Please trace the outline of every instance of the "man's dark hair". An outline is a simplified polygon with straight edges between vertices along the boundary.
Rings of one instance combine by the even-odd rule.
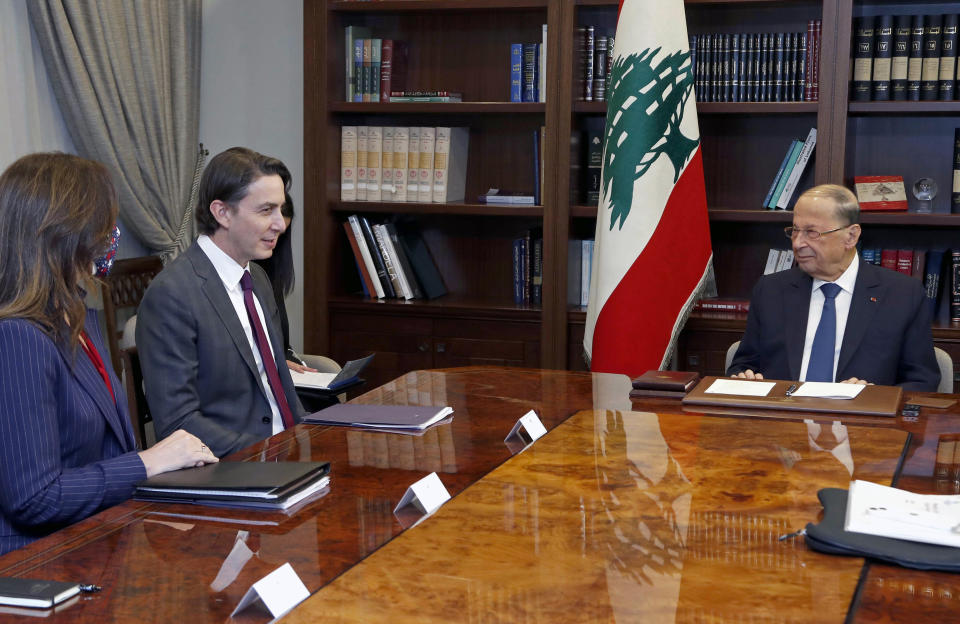
[[[281,177],[285,190],[289,190],[291,179],[289,171],[282,161],[243,147],[232,147],[214,156],[207,165],[201,177],[198,202],[195,213],[199,233],[211,235],[219,228],[219,224],[209,210],[212,201],[219,200],[233,207],[246,196],[250,185],[259,178],[266,175],[277,175]]]

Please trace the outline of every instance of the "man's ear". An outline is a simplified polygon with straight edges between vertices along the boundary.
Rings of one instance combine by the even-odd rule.
[[[232,211],[228,204],[220,200],[213,200],[210,204],[209,209],[215,220],[218,222],[221,227],[228,228]]]
[[[855,248],[859,240],[861,233],[861,226],[858,224],[852,224],[847,230],[847,237],[845,241],[845,248],[850,249]]]

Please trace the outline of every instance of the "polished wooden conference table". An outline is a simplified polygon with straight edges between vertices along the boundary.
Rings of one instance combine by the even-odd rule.
[[[817,519],[820,509],[815,493],[822,487],[844,487],[855,478],[927,492],[957,492],[954,480],[933,478],[940,437],[960,432],[960,405],[943,410],[924,409],[917,420],[753,412],[741,414],[693,412],[670,400],[629,401],[629,380],[624,376],[490,367],[415,371],[353,400],[359,403],[450,405],[456,410],[452,421],[415,436],[301,425],[227,459],[248,461],[325,460],[332,462],[330,493],[291,514],[234,511],[209,507],[128,501],[0,558],[0,574],[101,584],[103,592],[84,596],[58,611],[40,613],[55,622],[223,622],[253,582],[289,561],[312,595],[283,618],[291,622],[831,622],[850,621],[939,622],[955,620],[960,598],[960,576],[915,571],[813,552],[799,539],[777,540]],[[407,529],[392,513],[409,484],[435,471],[454,498],[417,525]],[[522,452],[502,441],[516,420],[534,408],[549,431]],[[268,622],[268,612],[254,607],[233,618],[241,622]],[[21,610],[0,608],[0,620],[36,621]]]

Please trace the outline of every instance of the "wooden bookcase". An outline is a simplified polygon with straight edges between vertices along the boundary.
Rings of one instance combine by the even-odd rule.
[[[486,363],[580,369],[585,309],[566,305],[567,240],[593,237],[597,212],[570,189],[578,165],[569,148],[571,137],[606,117],[606,103],[579,101],[575,78],[580,69],[575,36],[577,26],[592,25],[614,34],[617,0],[383,0],[374,2],[304,0],[305,258],[306,348],[340,360],[378,351],[370,381],[379,382],[415,368]],[[702,103],[698,107],[719,296],[748,298],[770,248],[790,246],[780,230],[791,222],[791,213],[759,210],[786,144],[818,127],[818,146],[798,191],[823,182],[851,183],[853,175],[896,173],[910,181],[922,175],[934,176],[942,188],[934,214],[863,214],[864,242],[875,247],[948,247],[960,232],[960,215],[949,215],[953,127],[960,127],[960,102],[849,103],[851,23],[855,16],[889,13],[945,13],[957,8],[951,3],[878,0],[686,0],[689,33],[803,31],[808,19],[822,19],[820,101],[784,103]],[[471,127],[466,203],[436,205],[339,201],[339,131],[341,125],[465,125]],[[415,221],[434,255],[451,294],[433,301],[369,301],[358,296],[359,282],[340,223],[353,213]],[[346,25],[368,26],[379,36],[407,40],[410,46],[409,86],[463,91],[464,104],[347,103],[343,101],[343,32]],[[745,316],[697,316],[691,319],[680,339],[678,367],[710,374],[721,372],[726,348],[742,334]],[[547,104],[509,104],[509,43],[539,41],[541,24],[548,24]],[[543,228],[543,305],[517,307],[511,298],[511,240],[532,227]],[[545,178],[542,205],[522,208],[494,207],[468,203],[489,186],[532,188],[530,133],[544,125]],[[934,340],[960,363],[960,327],[934,325]]]

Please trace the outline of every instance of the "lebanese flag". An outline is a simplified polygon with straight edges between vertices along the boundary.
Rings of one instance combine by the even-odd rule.
[[[679,333],[706,280],[712,259],[700,140],[693,89],[694,77],[682,0],[621,0],[608,97],[601,186],[584,342],[592,371],[620,373],[633,377],[652,369],[661,369],[669,362]]]

